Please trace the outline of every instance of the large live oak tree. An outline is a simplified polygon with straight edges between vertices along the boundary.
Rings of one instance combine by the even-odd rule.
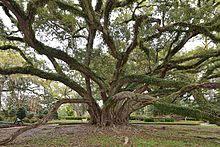
[[[175,0],[169,1],[127,0],[80,0],[76,1],[66,0],[28,0],[24,2],[17,0],[0,0],[0,4],[5,16],[9,18],[15,30],[11,30],[1,23],[1,38],[5,45],[0,46],[0,50],[12,50],[17,51],[26,62],[23,66],[0,67],[0,74],[4,75],[19,74],[27,74],[54,81],[59,81],[73,90],[82,98],[69,100],[64,99],[57,102],[51,113],[56,110],[63,103],[71,102],[76,103],[86,103],[88,106],[88,111],[91,117],[91,123],[102,126],[115,125],[123,125],[127,124],[131,113],[147,105],[154,105],[159,108],[164,108],[177,114],[183,115],[194,116],[220,124],[220,111],[204,97],[208,89],[216,89],[220,88],[220,83],[216,80],[220,75],[218,69],[220,64],[218,64],[220,52],[218,44],[220,40],[219,34],[220,30],[220,18],[219,7],[220,3],[210,0],[186,1]],[[184,45],[192,39],[197,37],[201,38],[196,42],[204,40],[211,41],[214,47],[207,46],[198,48],[194,51],[187,53],[182,52]],[[196,108],[183,109],[177,105],[182,99],[188,97],[193,97],[196,103]],[[40,54],[49,61],[44,65],[47,69],[37,66],[35,62]],[[104,106],[99,106],[96,100],[101,100]],[[75,75],[80,75],[84,80],[76,78]],[[45,123],[50,114],[40,123]],[[30,56],[31,52],[36,56]],[[11,138],[4,142],[8,142]],[[59,46],[55,47],[57,43]]]

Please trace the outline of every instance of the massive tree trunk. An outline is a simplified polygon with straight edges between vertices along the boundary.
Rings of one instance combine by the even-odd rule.
[[[91,102],[93,103],[89,103],[88,106],[88,111],[90,115],[90,124],[97,125],[95,124],[100,124],[101,109],[97,103],[95,102]]]
[[[117,94],[110,98],[104,103],[102,109],[95,101],[93,102],[88,103],[88,111],[90,115],[91,119],[90,120],[90,124],[94,125],[103,126],[122,125],[127,125],[129,122],[129,117],[131,113],[147,105],[154,104],[152,103],[156,102],[156,98],[152,97],[148,95],[136,93],[128,91],[124,91]]]
[[[156,98],[152,97],[148,95],[140,94],[128,91],[124,91],[117,94],[108,100],[104,105],[101,115],[101,124],[102,126],[117,125],[125,125],[129,123],[129,115],[133,112],[147,105],[152,104],[156,101]]]

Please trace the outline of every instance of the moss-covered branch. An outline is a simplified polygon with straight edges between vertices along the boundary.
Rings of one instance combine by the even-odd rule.
[[[183,87],[179,90],[178,91],[173,93],[167,97],[163,99],[167,102],[173,102],[179,97],[183,95],[188,92],[192,92],[193,90],[205,88],[203,89],[219,89],[220,87],[220,83],[212,83],[206,82],[208,83],[194,84],[188,85]]]
[[[198,53],[185,57],[181,57],[177,59],[171,60],[172,65],[173,64],[177,64],[193,60],[197,59],[201,59],[206,58],[216,57],[220,56],[220,50],[211,50],[211,49],[205,52],[199,53]]]
[[[66,2],[65,2],[58,0],[54,0],[58,7],[62,10],[66,10],[72,13],[77,16],[85,17],[86,16],[84,12],[75,5],[69,4]]]
[[[219,78],[220,77],[220,73],[219,72],[214,74],[213,74],[205,78],[210,79]]]
[[[184,81],[182,81],[170,80],[156,77],[145,75],[130,75],[128,76],[127,76],[121,79],[119,83],[123,84],[136,83],[145,83],[145,84],[158,86],[171,87],[181,88],[181,87],[186,85],[188,83]]]
[[[86,90],[77,83],[69,78],[69,77],[62,75],[58,75],[60,74],[46,72],[39,69],[37,69],[31,66],[28,66],[24,67],[15,67],[6,69],[0,68],[0,74],[4,75],[21,74],[27,74],[37,76],[41,78],[50,80],[62,82],[64,84],[77,92],[80,96],[85,97],[86,91]]]
[[[191,108],[187,107],[179,106],[173,104],[165,103],[160,103],[158,102],[154,104],[154,107],[158,109],[161,112],[165,114],[175,114],[183,116],[192,117],[197,119],[206,120],[211,121],[209,122],[215,123],[219,125],[220,125],[220,117],[218,116],[216,116],[210,113],[204,112],[195,108]]]
[[[179,27],[190,28],[190,30],[193,30],[200,34],[201,34],[210,38],[211,40],[212,38],[212,41],[216,43],[220,42],[220,38],[212,33],[212,31],[220,32],[220,24],[210,24],[210,26],[205,25],[207,24],[202,24],[198,25],[182,22],[176,22],[178,23],[173,23],[173,24],[162,27],[160,27],[157,29],[161,32],[170,31],[174,29],[179,26]],[[215,16],[218,17],[220,16]]]
[[[204,76],[204,78],[205,78],[215,75],[213,74],[216,69],[218,69],[216,70],[220,69],[220,61],[216,61],[218,62],[214,62],[213,65],[210,65],[207,70]]]
[[[63,51],[47,46],[41,42],[36,39],[35,36],[34,32],[32,28],[32,23],[30,20],[26,19],[27,17],[24,11],[22,11],[22,10],[16,2],[12,1],[7,1],[3,0],[3,5],[7,6],[14,14],[17,18],[19,23],[19,27],[23,34],[24,34],[25,42],[30,46],[33,48],[40,54],[47,55],[45,56],[56,58],[61,60],[67,63],[72,70],[76,70],[91,78],[93,81],[97,83],[102,90],[105,90],[104,81],[99,78],[95,73],[91,71],[91,69],[80,63],[75,59]],[[14,10],[17,8],[19,10]]]

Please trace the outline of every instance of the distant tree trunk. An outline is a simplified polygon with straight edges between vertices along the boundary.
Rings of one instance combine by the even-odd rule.
[[[86,105],[76,104],[72,104],[73,110],[74,110],[76,115],[79,116],[83,116],[84,115],[86,110],[84,109],[86,109],[85,106]]]
[[[2,108],[2,93],[5,81],[6,81],[6,78],[5,77],[1,77],[0,80],[0,111]]]
[[[95,124],[100,124],[101,120],[101,109],[97,103],[95,102],[91,102],[93,103],[89,103],[88,106],[88,111],[90,115],[90,124],[97,125]]]
[[[2,83],[0,83],[0,111],[2,108],[2,93],[3,87]]]

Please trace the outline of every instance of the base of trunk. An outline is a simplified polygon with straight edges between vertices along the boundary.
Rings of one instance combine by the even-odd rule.
[[[118,115],[106,114],[104,113],[101,119],[100,125],[102,126],[106,126],[121,125],[128,125],[129,123],[129,115],[125,115],[121,116],[123,115]]]
[[[100,115],[100,117],[92,118],[92,119],[96,119],[97,124],[101,126],[124,125],[130,124],[129,123],[129,117],[131,113],[147,105],[149,105],[155,102],[157,100],[156,99],[147,95],[141,94],[136,93],[128,91],[124,91],[119,93],[114,96],[106,103],[105,104],[101,110]]]

